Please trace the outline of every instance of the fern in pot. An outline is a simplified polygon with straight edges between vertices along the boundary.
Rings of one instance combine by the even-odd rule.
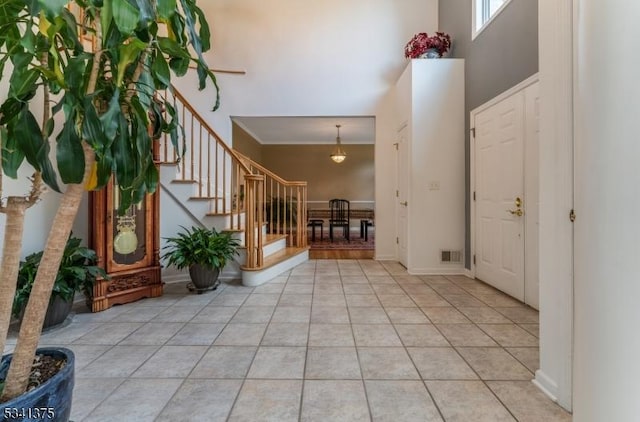
[[[219,275],[226,263],[238,254],[239,241],[233,238],[230,233],[220,233],[214,228],[210,229],[198,227],[186,228],[181,226],[182,231],[174,237],[164,238],[167,242],[163,249],[162,259],[169,267],[173,266],[179,270],[188,268],[194,290],[200,294],[207,290],[217,288]]]

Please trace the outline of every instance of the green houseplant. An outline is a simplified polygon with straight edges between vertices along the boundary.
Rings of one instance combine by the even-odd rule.
[[[167,244],[163,248],[162,258],[168,265],[181,269],[188,268],[194,288],[199,294],[209,289],[215,289],[219,283],[218,281],[220,270],[238,253],[239,241],[232,237],[230,233],[220,233],[214,228],[210,229],[199,227],[193,227],[189,229],[182,227],[182,231],[174,237],[165,238]]]
[[[64,250],[62,260],[54,284],[46,315],[43,324],[43,329],[62,323],[70,312],[76,292],[90,293],[97,278],[106,276],[105,270],[95,265],[97,259],[95,251],[87,247],[81,245],[81,239],[71,236],[68,240]],[[20,263],[16,293],[13,304],[13,316],[19,318],[23,312],[32,290],[33,283],[44,252],[40,251],[26,257],[24,261]]]
[[[185,151],[178,143],[178,134],[181,129],[175,107],[161,95],[162,90],[171,88],[171,75],[183,76],[194,66],[201,90],[209,79],[216,88],[216,110],[219,100],[215,77],[206,64],[203,55],[210,47],[210,31],[203,12],[193,0],[3,0],[0,16],[0,79],[9,89],[0,106],[0,135],[2,142],[0,166],[0,212],[7,214],[2,263],[0,269],[0,351],[5,346],[20,260],[26,210],[40,200],[46,186],[53,191],[62,192],[28,301],[13,355],[4,360],[0,377],[4,382],[0,396],[0,408],[26,408],[34,403],[19,401],[22,396],[33,397],[33,392],[25,394],[51,293],[71,228],[86,190],[102,189],[114,175],[119,191],[121,213],[158,187],[158,172],[153,162],[152,145],[154,137],[162,132],[168,134],[177,152]],[[31,189],[22,196],[2,196],[2,177],[18,178],[18,169],[27,161],[34,174],[28,179]],[[72,382],[66,394],[58,394],[63,408],[70,409]],[[55,146],[56,165],[50,161],[51,145]],[[37,120],[34,108],[42,108],[41,121]],[[66,417],[61,411],[55,414],[62,420]],[[67,362],[74,362],[69,350]]]

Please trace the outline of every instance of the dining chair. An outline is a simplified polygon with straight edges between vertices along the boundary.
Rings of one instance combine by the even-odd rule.
[[[333,229],[335,227],[341,227],[343,232],[343,236],[350,242],[349,233],[350,209],[350,204],[348,200],[344,199],[331,199],[329,202],[330,211],[329,230],[330,241],[334,240]]]

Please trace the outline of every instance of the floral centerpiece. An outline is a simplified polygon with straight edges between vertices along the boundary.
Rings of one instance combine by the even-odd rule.
[[[426,33],[418,33],[409,41],[405,47],[405,58],[419,58],[423,57],[432,58],[438,57],[440,58],[451,48],[451,39],[449,35],[443,32],[436,32],[436,35],[430,36]]]

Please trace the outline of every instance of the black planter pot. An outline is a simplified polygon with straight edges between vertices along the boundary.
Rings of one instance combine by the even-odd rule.
[[[67,422],[70,416],[74,383],[74,355],[71,350],[64,348],[39,348],[36,353],[49,356],[62,357],[66,358],[66,364],[62,370],[37,388],[12,400],[0,404],[0,421],[22,421],[26,422],[45,421]],[[0,380],[5,378],[12,355],[5,355],[0,363]]]
[[[194,264],[189,267],[189,272],[195,292],[196,290],[199,294],[207,290],[213,289],[217,288],[218,284],[218,279],[220,270],[217,268],[211,269],[207,267],[198,264]]]
[[[73,297],[69,302],[57,296],[50,301],[45,317],[43,325],[43,329],[49,328],[54,326],[60,324],[65,321],[71,310],[73,305]]]

